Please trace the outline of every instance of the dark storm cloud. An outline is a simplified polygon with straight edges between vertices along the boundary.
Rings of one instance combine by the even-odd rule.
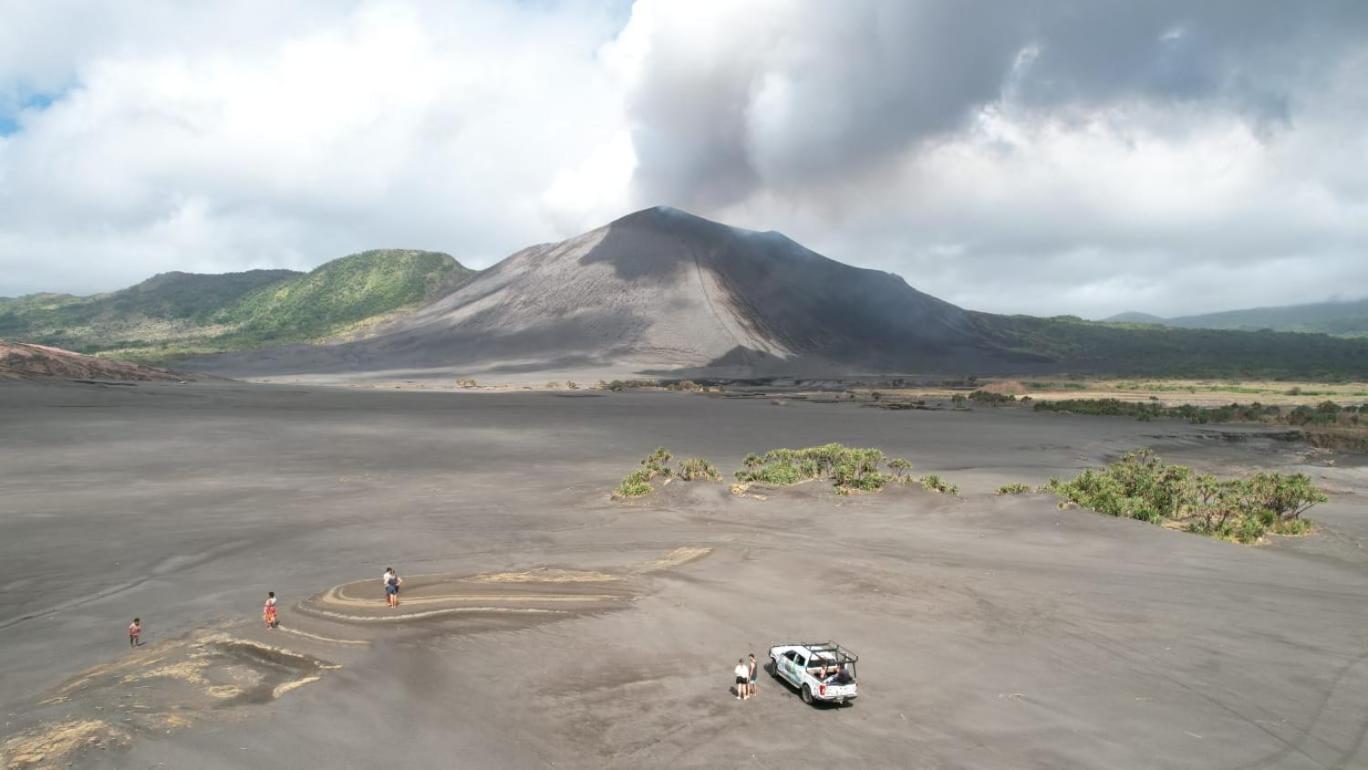
[[[967,117],[985,105],[1004,99],[1035,109],[1093,106],[1134,99],[1158,102],[1203,102],[1242,113],[1265,129],[1295,120],[1297,92],[1364,43],[1368,30],[1368,2],[1295,3],[1272,0],[1209,2],[991,2],[956,0],[866,1],[841,3],[811,2],[761,7],[739,5],[702,11],[693,6],[653,9],[640,23],[656,25],[628,106],[639,163],[636,179],[638,199],[708,207],[731,205],[762,189],[817,184],[852,173],[923,142],[962,128]],[[681,15],[712,13],[714,24],[700,34],[691,28],[669,34]],[[711,37],[699,46],[697,34]]]
[[[1359,129],[1368,114],[1368,2],[1130,2],[1123,0],[986,2],[957,0],[812,2],[713,4],[639,3],[618,44],[629,52],[628,118],[637,160],[632,192],[638,204],[670,203],[754,227],[781,229],[839,259],[900,272],[920,288],[983,309],[1103,315],[1133,306],[1163,312],[1318,299],[1345,284],[1368,286],[1368,269],[1357,255],[1368,249],[1362,179],[1368,174],[1368,141]],[[1293,280],[1270,280],[1288,265],[1301,273]]]

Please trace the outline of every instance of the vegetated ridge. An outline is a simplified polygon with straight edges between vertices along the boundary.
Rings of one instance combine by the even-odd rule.
[[[14,299],[0,298],[0,337],[59,346],[124,359],[147,361],[171,360],[186,355],[321,340],[350,333],[363,334],[402,309],[414,307],[459,285],[471,272],[447,254],[408,250],[372,250],[333,260],[308,273],[285,270],[261,270],[213,275],[173,272],[161,274],[124,290],[87,297],[40,293]]]
[[[1209,377],[1227,377],[1245,379],[1297,377],[1313,380],[1359,379],[1368,377],[1368,340],[1304,333],[1177,328],[1092,322],[1069,316],[1049,318],[971,312],[971,317],[984,337],[1002,347],[1046,358],[1054,363],[1053,370],[1089,374]]]
[[[1106,318],[1106,322],[1156,324],[1173,327],[1242,330],[1265,330],[1320,333],[1345,336],[1368,336],[1368,298],[1350,301],[1333,301],[1282,306],[1260,307],[1212,313],[1165,318],[1144,313],[1128,312]]]

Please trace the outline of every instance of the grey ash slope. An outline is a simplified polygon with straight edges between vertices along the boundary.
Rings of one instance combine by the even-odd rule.
[[[670,208],[658,207],[631,214],[600,228],[560,243],[537,245],[517,252],[376,338],[353,344],[291,351],[265,359],[226,361],[227,368],[280,372],[408,370],[472,365],[512,372],[589,367],[613,367],[642,372],[688,372],[735,376],[772,373],[984,368],[1012,357],[984,342],[964,310],[920,292],[893,274],[848,266],[822,256],[777,233],[736,229]]]

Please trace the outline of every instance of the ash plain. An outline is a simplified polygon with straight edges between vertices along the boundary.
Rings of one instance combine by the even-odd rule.
[[[1248,428],[1037,414],[1019,408],[894,412],[843,405],[668,393],[436,393],[207,382],[187,385],[0,385],[0,701],[3,743],[53,724],[126,723],[125,741],[76,749],[61,760],[79,767],[657,766],[1144,767],[1348,767],[1368,764],[1368,571],[1364,468]],[[1306,470],[1333,495],[1312,513],[1318,533],[1251,548],[1056,506],[1051,496],[994,497],[999,483],[1043,481],[1148,445],[1169,458],[1219,471]],[[831,442],[878,447],[961,485],[960,499],[909,489],[841,498],[813,484],[756,498],[730,495],[725,484],[671,484],[645,500],[616,504],[607,492],[656,445],[734,470],[747,452]],[[627,576],[607,595],[587,584],[567,593],[614,597],[579,612],[543,615],[450,614],[403,623],[356,623],[306,616],[302,602],[338,586],[374,579],[388,563],[410,576],[573,575]],[[176,645],[201,645],[215,633],[290,649],[327,669],[277,697],[220,704],[178,696],[160,679],[126,679],[43,705],[80,673]],[[784,641],[834,638],[860,654],[861,699],[851,708],[809,708],[775,680],[761,675],[759,698],[739,704],[727,691],[735,658]],[[125,695],[184,716],[186,723],[153,730],[120,710]],[[265,591],[280,594],[285,632],[258,628]],[[148,650],[129,652],[123,629],[134,615],[143,617]],[[682,548],[691,558],[657,563]]]

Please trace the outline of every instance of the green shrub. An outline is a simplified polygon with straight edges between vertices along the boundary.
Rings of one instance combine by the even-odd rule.
[[[722,477],[715,465],[705,459],[697,458],[689,458],[680,462],[679,469],[676,474],[678,478],[684,481],[705,480],[721,481]]]
[[[946,481],[939,476],[934,474],[930,474],[922,477],[919,482],[921,487],[925,490],[943,494],[948,494],[954,496],[958,496],[959,490],[957,486]]]
[[[649,482],[652,477],[650,471],[644,468],[631,472],[618,486],[612,495],[616,498],[627,498],[638,497],[650,494],[654,489]]]
[[[1032,487],[1026,483],[1012,483],[1001,486],[996,490],[996,494],[1000,496],[1007,495],[1028,494],[1032,492]]]
[[[673,473],[668,464],[672,458],[672,454],[663,447],[659,447],[640,462],[643,468],[651,473],[648,480],[657,476],[669,478]]]
[[[903,458],[890,458],[886,464],[889,469],[893,471],[894,476],[899,479],[906,475],[913,467],[911,462]]]

